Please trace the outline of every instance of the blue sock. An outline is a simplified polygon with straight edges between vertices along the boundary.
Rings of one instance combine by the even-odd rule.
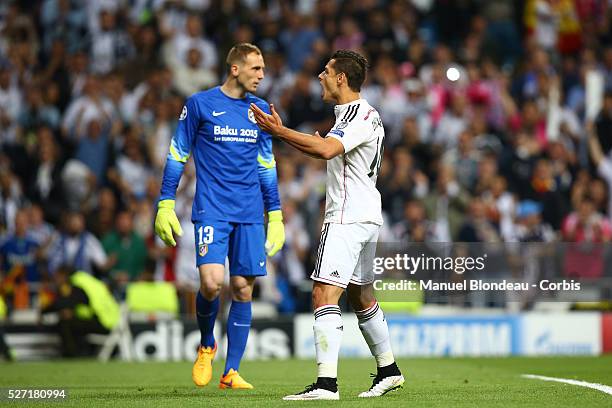
[[[233,300],[231,305],[227,322],[227,331],[228,343],[227,356],[224,374],[225,376],[231,368],[238,372],[241,359],[245,350],[251,324],[252,313],[251,308],[251,302],[241,302]]]
[[[209,301],[198,291],[196,299],[196,313],[198,325],[201,333],[201,345],[204,347],[214,347],[215,341],[213,332],[216,318],[219,310],[219,297],[217,296],[213,301]]]

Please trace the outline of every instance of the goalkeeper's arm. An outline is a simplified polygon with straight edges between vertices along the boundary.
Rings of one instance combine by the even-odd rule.
[[[174,209],[176,191],[186,163],[189,157],[191,148],[195,139],[199,125],[199,110],[197,104],[193,97],[188,99],[179,118],[178,126],[175,134],[172,140],[166,162],[158,205],[158,209],[155,221],[155,232],[164,242],[167,246],[176,246],[174,235],[182,236],[182,230]]]
[[[272,139],[270,135],[266,133],[261,133],[259,140],[258,165],[258,173],[264,204],[268,212],[268,222],[265,248],[268,255],[273,257],[282,247],[285,240],[285,235],[278,185],[276,166],[275,160],[272,151]]]

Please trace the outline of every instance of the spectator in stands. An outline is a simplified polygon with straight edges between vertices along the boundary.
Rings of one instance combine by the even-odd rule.
[[[534,242],[551,242],[555,240],[555,233],[552,226],[542,221],[542,207],[538,202],[530,200],[524,200],[519,203],[517,207],[516,216],[517,221],[513,233],[512,241],[523,242],[527,243]]]
[[[441,164],[438,168],[438,173],[434,189],[423,200],[428,219],[432,221],[430,241],[435,242],[452,242],[459,237],[459,231],[463,223],[463,215],[469,204],[470,197],[468,193],[463,190],[457,182],[452,168]]]
[[[311,243],[306,227],[304,218],[297,210],[296,203],[290,199],[283,202],[283,212],[286,235],[288,232],[290,238],[276,257],[277,261],[277,268],[275,272],[275,283],[280,296],[277,307],[280,313],[295,313],[297,310],[296,297],[297,289],[301,283],[306,277],[306,271],[304,265],[309,253]]]
[[[196,14],[189,14],[186,19],[184,32],[177,32],[164,47],[165,61],[168,67],[173,68],[183,66],[187,66],[189,50],[194,49],[199,50],[201,56],[200,63],[200,68],[209,69],[216,67],[218,61],[216,45],[205,37],[201,16]]]
[[[21,91],[17,82],[14,78],[13,71],[6,60],[0,66],[0,121],[3,125],[4,130],[2,132],[3,136],[2,143],[10,142],[14,142],[16,136],[15,131],[17,120],[21,112],[22,98]],[[7,131],[13,128],[11,132]]]
[[[15,229],[14,233],[6,238],[0,246],[1,268],[4,276],[21,273],[27,282],[33,283],[41,281],[41,271],[39,267],[40,246],[28,233],[29,225],[28,214],[27,210],[19,210],[15,217]]]
[[[135,53],[133,45],[130,38],[124,30],[118,27],[116,11],[108,8],[101,8],[99,12],[99,29],[92,33],[90,52],[91,56],[92,71],[97,74],[106,74],[131,58]]]
[[[404,218],[393,226],[393,234],[396,239],[403,242],[425,242],[428,238],[430,224],[426,217],[425,209],[421,201],[415,199],[411,199],[404,204]]]
[[[516,200],[513,194],[507,190],[507,184],[506,180],[503,176],[495,175],[488,189],[482,192],[481,197],[485,205],[488,219],[495,224],[504,241],[512,241],[513,231],[513,220],[516,208]]]
[[[501,242],[501,237],[495,225],[488,219],[484,202],[478,197],[476,197],[471,200],[469,207],[469,216],[463,224],[460,229],[457,236],[459,242],[471,242],[492,243]]]
[[[414,168],[414,162],[413,157],[408,150],[402,147],[398,147],[394,152],[393,157],[393,169],[390,177],[386,180],[382,181],[384,185],[382,197],[382,205],[389,217],[392,224],[402,219],[404,208],[404,203],[415,195],[415,176],[418,170]],[[427,191],[420,191],[423,196]]]
[[[161,44],[161,34],[158,30],[158,27],[153,22],[138,26],[135,41],[135,55],[123,66],[121,71],[122,75],[125,79],[126,85],[131,89],[135,87],[142,79],[150,74],[152,70],[157,68],[162,62],[159,51]]]
[[[433,143],[440,146],[444,149],[455,147],[458,144],[459,136],[468,126],[468,103],[465,95],[460,92],[455,92],[451,97],[450,108],[442,116],[436,128],[433,139]]]
[[[125,286],[130,282],[136,281],[143,272],[147,255],[147,250],[144,239],[134,231],[133,224],[133,214],[127,211],[122,211],[117,214],[116,221],[116,227],[114,231],[104,236],[102,240],[102,245],[106,253],[112,260],[108,274],[112,286],[116,292],[123,295],[125,290]]]
[[[564,241],[571,243],[591,243],[592,245],[584,245],[568,244],[565,249],[564,272],[567,277],[599,278],[604,274],[605,248],[601,244],[610,242],[612,238],[612,223],[601,214],[596,212],[594,203],[587,193],[585,194],[575,210],[565,218],[561,230]]]
[[[286,15],[287,19],[285,29],[280,32],[279,39],[284,49],[287,63],[290,70],[294,72],[299,72],[303,66],[310,53],[312,53],[315,47],[317,42],[322,40],[322,34],[316,24],[316,19],[312,16],[304,16],[294,13],[290,13]]]
[[[19,209],[24,203],[24,199],[19,181],[12,171],[8,168],[10,165],[10,160],[5,157],[0,157],[0,231],[10,233],[14,232],[16,215]]]
[[[606,152],[602,147],[602,140],[607,144],[603,146],[610,146],[610,136],[612,133],[605,134],[600,132],[600,128],[605,129],[602,131],[612,130],[612,91],[606,95],[604,109],[599,117],[599,121],[596,126],[588,121],[586,126],[588,138],[589,151],[598,173],[606,181],[608,188],[608,202],[607,213],[609,217],[612,217],[612,159],[609,154],[609,151]],[[609,124],[604,124],[606,116],[609,116]]]
[[[87,129],[86,128],[91,121],[102,121],[99,123],[111,123],[113,118],[113,105],[111,101],[103,95],[99,78],[92,75],[77,80],[82,83],[82,94],[79,90],[76,98],[72,100],[64,113],[62,124],[62,133],[65,138],[71,142],[76,143]]]
[[[95,206],[90,213],[87,219],[87,225],[89,230],[97,237],[103,237],[114,229],[115,225],[115,219],[118,212],[118,201],[114,191],[108,187],[104,187],[97,193],[97,201]]]
[[[59,128],[61,117],[60,113],[57,107],[45,101],[45,97],[41,88],[35,85],[30,85],[26,92],[25,103],[22,108],[18,120],[20,128],[20,132],[26,133],[35,129],[41,126],[47,126],[53,129]]]
[[[203,56],[199,48],[192,48],[187,51],[186,64],[179,65],[173,69],[174,81],[174,85],[181,95],[186,98],[197,92],[207,89],[215,85],[218,81],[217,76],[211,68],[203,68],[202,60]]]
[[[92,234],[85,229],[85,221],[82,213],[74,211],[66,213],[63,218],[63,226],[61,234],[59,234],[51,245],[49,253],[49,270],[52,275],[61,265],[67,265],[75,269],[93,274],[95,268],[100,273],[105,272],[114,260],[108,258],[99,240]]]
[[[111,142],[110,123],[93,118],[87,121],[82,116],[77,122],[76,126],[81,128],[81,121],[85,122],[82,126],[85,128],[78,135],[78,142],[75,154],[75,158],[87,166],[89,170],[95,179],[95,184],[99,186],[104,184],[106,177],[106,170],[113,162],[113,158],[111,147]]]
[[[65,195],[62,182],[62,172],[64,165],[64,159],[58,143],[49,127],[44,126],[39,128],[36,133],[37,139],[37,154],[32,164],[32,169],[30,179],[27,183],[29,187],[27,194],[29,199],[37,203],[44,207],[47,217],[51,222],[55,222],[59,221],[61,211],[65,208],[66,204]]]
[[[478,165],[480,157],[480,153],[475,149],[473,133],[467,129],[459,134],[457,144],[452,149],[447,149],[442,158],[444,163],[456,169],[457,180],[462,187],[471,192],[477,182]]]
[[[559,183],[554,177],[553,169],[550,160],[546,159],[540,159],[535,164],[529,185],[529,187],[526,191],[525,198],[530,198],[542,203],[543,207],[543,216],[545,221],[557,229],[561,226],[561,222],[568,211],[568,206],[567,199],[565,199]]]

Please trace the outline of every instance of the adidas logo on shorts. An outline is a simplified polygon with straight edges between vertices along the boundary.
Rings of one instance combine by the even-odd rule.
[[[334,271],[330,273],[330,277],[339,278],[340,278],[340,275],[337,270],[335,271]]]

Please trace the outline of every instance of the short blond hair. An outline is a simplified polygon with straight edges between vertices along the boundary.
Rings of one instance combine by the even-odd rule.
[[[255,53],[259,55],[263,55],[261,51],[256,45],[249,43],[240,43],[233,46],[228,53],[226,60],[226,64],[228,73],[232,65],[245,62],[248,55],[252,53]]]

